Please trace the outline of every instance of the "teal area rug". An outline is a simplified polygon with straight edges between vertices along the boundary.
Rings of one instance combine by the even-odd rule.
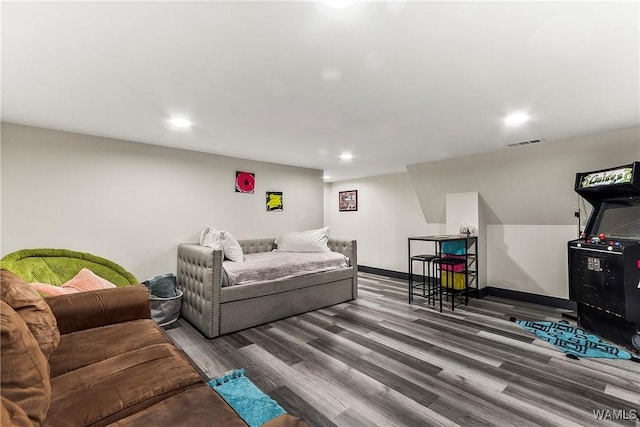
[[[552,344],[561,350],[566,353],[567,357],[575,359],[582,357],[620,359],[625,359],[640,362],[640,359],[625,350],[604,341],[598,337],[572,325],[568,322],[563,320],[559,322],[518,320],[514,318],[509,319],[513,321],[525,329],[533,333],[539,338]]]
[[[221,395],[221,396],[250,427],[257,427],[286,412],[278,403],[265,394],[246,377],[244,369],[239,369],[227,375],[217,378],[208,381],[208,385]]]

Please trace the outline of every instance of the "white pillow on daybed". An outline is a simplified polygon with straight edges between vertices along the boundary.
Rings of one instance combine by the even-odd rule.
[[[225,257],[234,262],[244,262],[244,257],[243,252],[241,247],[237,240],[228,232],[224,231],[220,231],[220,241],[222,245],[223,252]]]
[[[228,232],[222,230],[218,230],[208,225],[202,232],[200,236],[200,245],[210,247],[215,250],[222,250],[224,257],[235,262],[244,262],[244,257],[243,252],[241,247],[237,240]]]
[[[207,246],[217,250],[221,250],[222,246],[220,240],[220,231],[211,226],[207,226],[202,232],[200,236],[200,240],[199,244],[203,246]]]
[[[331,252],[327,244],[328,240],[329,226],[319,229],[302,231],[300,232],[290,232],[279,236],[275,241],[277,247],[276,251],[289,252],[322,252],[326,253]]]

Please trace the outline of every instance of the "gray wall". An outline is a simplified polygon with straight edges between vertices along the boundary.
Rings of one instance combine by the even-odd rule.
[[[484,233],[487,242],[481,242],[480,250],[486,251],[486,273],[488,286],[568,299],[566,242],[577,237],[577,227],[572,208],[578,204],[573,187],[576,172],[616,166],[640,159],[640,133],[638,127],[567,140],[509,149],[498,152],[408,166],[408,173],[358,179],[327,184],[325,192],[325,222],[335,232],[358,239],[359,264],[398,271],[407,271],[406,238],[412,235],[445,233],[445,199],[447,193],[479,192],[481,214],[488,224]],[[358,189],[359,203],[358,212],[337,212],[338,191]]]
[[[407,237],[413,236],[443,234],[445,230],[444,224],[426,224],[424,217],[407,173],[401,173],[335,182],[327,185],[325,193],[325,224],[331,226],[331,233],[347,238],[358,239],[358,261],[360,265],[404,272],[408,270],[408,256]],[[354,212],[340,212],[338,208],[338,195],[340,191],[345,191],[358,189],[358,210]],[[433,245],[417,242],[412,245],[412,254],[430,252],[434,250]]]
[[[576,172],[600,169],[622,165],[640,159],[640,128],[632,128],[571,139],[507,149],[491,153],[408,166],[408,171],[427,222],[441,222],[445,216],[445,198],[447,193],[479,191],[482,213],[487,224],[487,282],[488,286],[568,299],[567,241],[576,238],[578,234],[573,206],[578,206],[578,198],[573,189]],[[583,215],[582,224],[587,220]]]
[[[632,128],[582,137],[563,141],[557,141],[506,149],[490,153],[418,164],[408,166],[408,170],[427,222],[445,222],[445,193],[479,192],[487,224],[535,224],[562,225],[574,223],[573,207],[577,205],[577,196],[573,189],[576,172],[594,170],[621,165],[640,159],[640,128]]]
[[[319,227],[323,225],[323,190],[322,171],[240,159],[77,134],[3,123],[1,149],[1,255],[23,248],[58,247],[90,252],[114,260],[142,279],[158,274],[175,271],[177,243],[195,240],[206,224],[227,230],[237,238],[274,237],[280,233]],[[256,194],[234,193],[235,170],[244,170],[256,173]],[[266,212],[265,191],[282,191],[284,195],[284,212]]]

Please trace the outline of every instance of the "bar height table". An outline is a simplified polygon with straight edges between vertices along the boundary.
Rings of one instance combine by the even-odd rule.
[[[435,257],[441,257],[442,253],[442,242],[448,242],[465,241],[465,253],[459,256],[464,257],[465,272],[464,270],[465,286],[465,306],[468,302],[468,296],[470,285],[474,285],[476,298],[478,298],[478,283],[477,240],[477,236],[441,235],[434,235],[432,236],[422,236],[408,237],[408,244],[409,276],[408,280],[409,290],[409,301],[411,304],[413,293],[412,285],[413,281],[413,277],[411,277],[412,270],[412,262],[411,243],[418,241],[435,243]],[[454,283],[451,283],[452,291],[454,288]],[[452,298],[454,298],[453,291],[452,292]],[[426,282],[426,278],[423,278]]]

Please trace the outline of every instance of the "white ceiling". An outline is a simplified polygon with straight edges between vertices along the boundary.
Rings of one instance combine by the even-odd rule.
[[[333,9],[321,2],[42,2],[2,2],[2,121],[320,169],[335,180],[403,171],[404,165],[502,149],[509,143],[539,138],[554,140],[640,125],[640,11],[638,2],[361,2],[344,9]],[[532,121],[519,128],[504,128],[501,118],[515,110],[528,111]],[[170,131],[165,120],[171,115],[184,115],[196,123],[190,131]],[[343,151],[353,152],[354,159],[348,163],[338,158]]]

